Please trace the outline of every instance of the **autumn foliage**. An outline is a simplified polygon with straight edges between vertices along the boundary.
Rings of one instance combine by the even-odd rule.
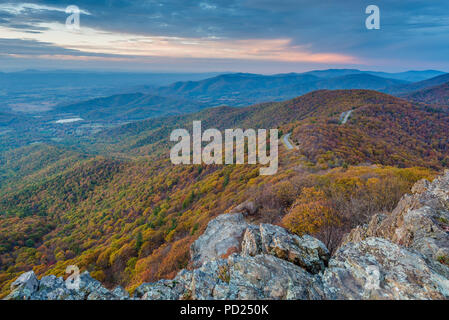
[[[288,214],[282,220],[283,224],[291,231],[299,235],[310,234],[315,234],[327,227],[337,226],[340,222],[338,212],[335,212],[331,206],[331,204],[325,196],[324,192],[313,187],[309,188],[304,188]]]
[[[423,110],[402,100],[371,91],[357,90],[316,92],[284,103],[270,103],[247,108],[220,108],[207,110],[198,115],[180,116],[127,125],[99,135],[95,141],[86,141],[84,152],[43,145],[2,154],[0,160],[0,296],[8,292],[10,283],[21,273],[32,269],[40,276],[47,274],[65,275],[65,266],[75,264],[110,287],[121,285],[131,291],[142,283],[175,276],[179,270],[188,266],[190,244],[201,235],[210,220],[245,201],[253,201],[258,211],[250,220],[285,225],[292,233],[317,235],[332,251],[337,247],[343,234],[353,227],[367,222],[372,214],[391,210],[415,182],[423,178],[431,179],[436,172],[448,164],[447,118],[444,114]],[[169,162],[167,137],[173,127],[180,127],[194,118],[203,120],[204,127],[277,127],[285,133],[290,132],[300,149],[288,151],[280,145],[280,165],[277,175],[259,176],[259,167],[247,165],[216,166],[196,165],[175,166]],[[339,113],[352,109],[354,115],[345,126],[338,123]]]

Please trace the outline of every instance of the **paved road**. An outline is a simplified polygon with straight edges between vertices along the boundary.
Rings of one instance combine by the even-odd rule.
[[[291,135],[291,133],[284,135],[281,139],[287,149],[290,150],[295,149],[295,148],[292,144],[289,139]],[[349,119],[353,111],[354,110],[348,110],[350,111],[346,111],[341,114],[340,119],[341,124],[346,124]]]
[[[294,149],[294,147],[289,140],[289,136],[290,138],[291,133],[287,134],[282,137],[282,140],[287,149],[290,150]]]
[[[340,117],[340,120],[341,124],[346,124],[349,119],[350,115],[352,114],[353,110],[348,111],[344,112],[343,112]]]

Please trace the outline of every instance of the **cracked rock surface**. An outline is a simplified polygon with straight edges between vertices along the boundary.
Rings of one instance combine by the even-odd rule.
[[[405,195],[392,213],[375,215],[368,224],[354,229],[345,237],[340,247],[332,257],[322,242],[308,235],[300,237],[290,233],[282,227],[267,224],[253,225],[246,222],[244,216],[248,212],[223,214],[210,222],[205,232],[191,247],[191,262],[193,269],[180,271],[174,279],[142,284],[135,291],[131,298],[123,288],[118,287],[113,290],[108,290],[86,272],[81,275],[79,289],[69,289],[63,279],[47,275],[39,280],[32,271],[23,274],[12,284],[12,292],[6,299],[65,300],[137,299],[162,300],[186,299],[448,299],[449,293],[449,170],[431,183],[424,180],[417,183],[412,190],[413,195]]]

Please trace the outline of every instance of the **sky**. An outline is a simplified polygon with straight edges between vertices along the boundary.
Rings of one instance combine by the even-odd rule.
[[[300,72],[314,69],[347,68],[396,72],[400,71],[433,69],[449,71],[449,8],[446,0],[265,0],[130,0],[10,1],[0,1],[0,70],[7,71],[29,69],[63,69],[184,72],[202,72],[217,71],[267,73]],[[367,5],[377,5],[380,11],[380,30],[367,30],[365,22],[369,15],[366,11]],[[67,28],[66,21],[70,14],[65,12],[68,6],[77,6],[80,10],[80,29]]]

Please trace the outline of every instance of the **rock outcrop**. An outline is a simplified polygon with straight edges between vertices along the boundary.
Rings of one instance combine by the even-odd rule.
[[[259,209],[254,201],[248,200],[238,205],[232,209],[231,208],[230,213],[241,213],[245,215],[246,216],[251,216],[256,214],[258,210]]]
[[[314,274],[324,270],[327,265],[330,255],[328,250],[322,242],[308,235],[301,237],[289,233],[282,227],[266,224],[262,224],[258,226],[251,226],[246,229],[242,245],[242,255],[256,256],[260,254],[270,254],[280,259],[288,261],[296,265],[301,267],[307,271]]]
[[[24,297],[28,297],[33,293],[37,291],[39,287],[39,281],[33,271],[30,271],[23,274],[18,278],[11,284],[11,288],[13,292],[19,292],[19,290]]]
[[[306,235],[301,237],[291,234],[281,227],[267,224],[253,225],[246,222],[244,218],[247,212],[227,214],[222,215],[210,222],[205,232],[191,247],[191,263],[194,269],[181,271],[173,280],[163,280],[153,283],[146,283],[137,288],[132,298],[121,288],[108,290],[86,272],[81,275],[79,289],[68,289],[62,278],[47,275],[39,281],[33,272],[25,273],[14,282],[8,299],[212,299],[449,299],[449,170],[444,175],[431,182],[422,180],[414,186],[412,195],[405,195],[392,213],[387,215],[381,214],[374,216],[367,225],[356,228],[348,234],[334,256],[330,258],[328,249],[319,240]]]
[[[371,237],[357,243],[349,243],[340,248],[330,261],[329,266],[323,273],[321,277],[326,299],[445,299],[449,297],[449,278],[422,255],[399,246],[385,239]]]
[[[368,225],[356,228],[349,233],[344,239],[343,244],[360,241],[370,237],[378,237],[383,238],[411,250],[417,251],[432,261],[438,260],[443,263],[449,263],[449,242],[448,238],[449,228],[449,169],[444,175],[437,178],[431,183],[426,180],[419,181],[412,189],[412,195],[405,195],[400,201],[398,205],[390,215],[380,214],[374,216]]]
[[[45,276],[39,281],[32,270],[19,277],[13,284],[12,293],[5,299],[16,300],[103,300],[124,300],[129,299],[129,294],[123,288],[118,287],[111,291],[107,289],[98,281],[92,278],[87,271],[83,273],[79,276],[79,281],[77,285],[73,287],[73,283],[68,283],[61,277],[57,277],[53,275]]]

